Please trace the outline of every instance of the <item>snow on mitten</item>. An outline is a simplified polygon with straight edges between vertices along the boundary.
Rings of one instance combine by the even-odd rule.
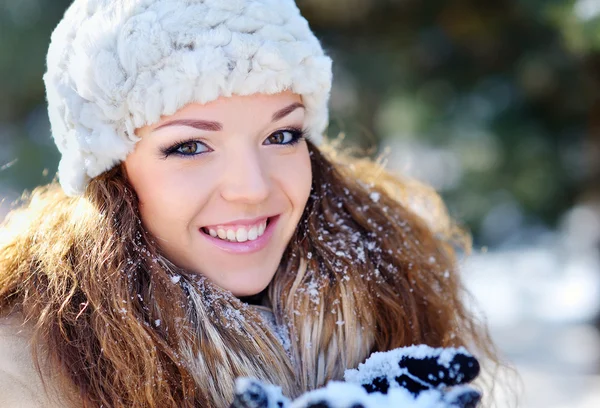
[[[446,388],[468,383],[477,377],[481,368],[477,360],[463,348],[434,348],[424,345],[420,345],[395,349],[390,351],[374,353],[356,369],[345,371],[345,381],[362,385],[368,393],[376,392],[387,393],[389,389],[401,387],[416,395],[426,390]]]
[[[291,402],[283,396],[279,387],[264,384],[257,380],[241,378],[236,381],[236,396],[231,408],[476,408],[481,398],[480,393],[466,384],[476,378],[480,369],[478,361],[463,348],[433,348],[422,345],[396,349],[391,351],[374,353],[355,370],[347,370],[345,374],[345,382],[332,381],[325,387],[308,392]]]
[[[403,388],[391,388],[386,395],[378,392],[368,393],[361,385],[335,381],[327,384],[327,386],[304,394],[292,402],[290,408],[475,408],[475,404],[465,403],[464,398],[474,392],[479,398],[479,393],[466,386],[459,386],[449,392],[436,389],[424,391],[416,396]]]
[[[455,388],[447,394],[441,390],[427,390],[416,396],[403,388],[391,388],[387,394],[377,393],[368,393],[361,385],[344,382],[332,381],[322,388],[308,392],[291,402],[287,398],[283,397],[279,388],[271,385],[267,385],[257,380],[243,378],[236,380],[236,397],[230,408],[473,408],[475,405],[464,405],[460,399],[465,395],[464,390],[460,390],[461,386]]]
[[[230,408],[289,408],[290,400],[283,396],[280,388],[272,385],[266,384],[254,379],[241,377],[236,379],[235,394],[234,400]]]

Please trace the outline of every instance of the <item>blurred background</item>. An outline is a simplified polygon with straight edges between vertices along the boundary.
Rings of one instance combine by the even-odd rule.
[[[451,214],[473,233],[475,253],[463,263],[464,277],[504,354],[515,364],[523,379],[524,391],[519,407],[600,407],[600,0],[298,0],[298,4],[335,62],[335,82],[332,94],[330,136],[345,133],[347,142],[382,153],[389,148],[389,167],[433,185],[445,199]],[[50,135],[42,79],[50,34],[71,1],[67,0],[0,0],[0,220],[23,191],[53,180],[59,157]]]

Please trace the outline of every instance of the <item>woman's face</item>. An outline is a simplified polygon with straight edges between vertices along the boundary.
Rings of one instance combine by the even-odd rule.
[[[124,163],[128,177],[139,198],[142,221],[168,258],[178,266],[205,276],[221,287],[240,297],[257,294],[269,284],[281,260],[282,255],[297,226],[309,196],[312,177],[310,160],[306,142],[301,138],[305,115],[300,96],[287,92],[282,94],[224,97],[204,105],[192,104],[152,125],[141,128],[136,132],[141,139]]]

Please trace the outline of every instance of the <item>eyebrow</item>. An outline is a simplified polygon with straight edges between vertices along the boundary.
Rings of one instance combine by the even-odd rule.
[[[272,122],[278,121],[288,115],[294,111],[299,108],[305,108],[303,104],[298,102],[296,102],[274,113],[272,118]]]
[[[221,123],[213,121],[198,120],[190,119],[180,119],[167,122],[155,128],[153,132],[166,127],[173,126],[185,126],[208,131],[220,131],[224,128]]]
[[[185,126],[208,131],[219,131],[223,130],[223,126],[220,122],[212,121],[189,119],[180,119],[167,122],[155,128],[152,132],[156,131],[163,128],[171,126]],[[274,113],[272,117],[272,123],[280,120],[299,108],[306,108],[302,103],[296,102]]]

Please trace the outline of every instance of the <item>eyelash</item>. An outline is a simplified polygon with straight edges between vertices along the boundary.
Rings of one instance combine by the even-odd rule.
[[[182,140],[177,142],[169,147],[161,149],[163,158],[165,159],[173,155],[179,156],[185,158],[190,158],[210,152],[211,150],[204,152],[192,154],[184,154],[176,151],[186,144],[197,143],[204,145],[207,149],[211,149],[202,142],[194,139],[190,139],[188,140]],[[270,134],[267,138],[282,132],[291,132],[292,138],[290,142],[278,144],[271,144],[277,146],[293,146],[297,144],[306,137],[306,132],[298,128],[291,127],[293,128],[288,128],[280,129]]]

